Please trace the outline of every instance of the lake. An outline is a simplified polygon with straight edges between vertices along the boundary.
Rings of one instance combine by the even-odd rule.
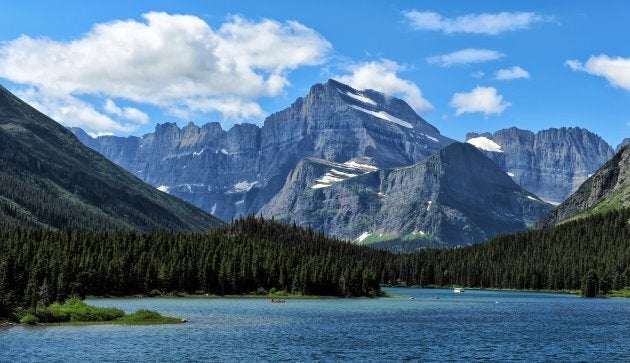
[[[33,327],[19,326],[0,329],[0,361],[278,361],[309,361],[314,360],[337,361],[445,360],[610,361],[628,361],[630,356],[630,299],[584,299],[562,294],[482,291],[469,290],[462,294],[454,294],[452,290],[387,288],[388,293],[404,295],[408,298],[350,299],[292,299],[283,304],[270,304],[268,299],[246,298],[181,298],[89,299],[88,303],[100,306],[115,306],[130,312],[143,308],[154,309],[165,315],[182,317],[188,320],[187,324],[152,326],[83,326]]]

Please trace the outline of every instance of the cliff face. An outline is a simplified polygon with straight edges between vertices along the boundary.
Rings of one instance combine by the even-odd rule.
[[[570,196],[594,172],[613,156],[613,149],[600,137],[584,129],[578,128],[553,128],[536,133],[515,128],[508,128],[491,134],[487,133],[483,134],[469,133],[466,138],[468,142],[474,144],[490,158],[495,161],[500,168],[510,175],[517,184],[547,201],[558,204]]]
[[[158,124],[155,131],[140,138],[105,136],[93,139],[75,128],[74,133],[86,144],[154,186],[190,202],[226,221],[244,214],[256,213],[279,192],[289,174],[304,157],[313,157],[341,163],[357,157],[370,157],[377,168],[388,168],[409,165],[422,160],[452,142],[414,112],[405,102],[371,90],[359,91],[330,79],[327,83],[313,86],[306,97],[297,99],[289,108],[269,116],[261,127],[249,124],[236,125],[228,131],[222,130],[218,123],[210,123],[200,127],[190,124],[181,129],[174,124]]]
[[[499,234],[523,230],[532,225],[552,207],[531,193],[524,191],[490,160],[470,145],[454,143],[419,163],[411,166],[391,169],[373,170],[369,160],[358,159],[342,164],[309,158],[301,161],[297,168],[290,173],[283,188],[262,210],[263,215],[323,230],[335,236],[360,242],[378,242],[388,238],[414,242],[414,246],[423,245],[417,241],[423,239],[426,245],[462,245],[478,242]]]
[[[595,173],[584,183],[580,187],[575,193],[546,216],[539,226],[544,227],[551,226],[572,218],[583,216],[593,213],[597,213],[604,212],[608,210],[626,207],[630,207],[630,146],[625,146],[618,151],[615,156]]]

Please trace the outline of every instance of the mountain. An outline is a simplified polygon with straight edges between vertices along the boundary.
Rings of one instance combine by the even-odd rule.
[[[70,131],[28,105],[0,86],[0,225],[2,229],[14,227],[46,227],[58,229],[99,230],[140,230],[202,231],[221,224],[217,219],[194,207],[165,193],[159,192],[81,143]]]
[[[466,137],[467,142],[476,146],[499,165],[517,184],[547,201],[554,204],[558,204],[570,196],[587,178],[612,157],[614,153],[611,147],[599,136],[585,129],[575,127],[543,130],[535,133],[513,127],[492,133],[469,133]]]
[[[531,226],[550,210],[551,206],[518,186],[493,162],[470,144],[453,143],[421,162],[410,166],[387,169],[378,169],[373,159],[359,158],[343,163],[336,163],[320,159],[306,158],[290,173],[283,188],[260,212],[265,216],[325,231],[331,235],[367,244],[389,241],[414,247],[466,245],[484,240],[500,234],[522,231]]]
[[[616,152],[620,151],[624,146],[629,145],[630,145],[630,138],[626,138],[617,146],[616,151]]]
[[[576,192],[569,198],[548,214],[540,224],[543,227],[554,225],[568,220],[593,214],[597,214],[611,210],[619,209],[625,207],[630,207],[630,145],[626,145],[617,152],[614,157],[584,182]]]
[[[154,132],[140,137],[127,137],[103,136],[93,139],[79,129],[71,129],[84,143],[155,187],[189,202],[228,222],[240,215],[256,214],[282,189],[289,174],[304,157],[311,157],[341,164],[357,157],[369,157],[376,168],[391,168],[415,164],[452,142],[419,116],[402,100],[371,90],[360,91],[330,79],[327,83],[314,85],[307,96],[298,99],[288,108],[269,116],[262,127],[250,124],[239,124],[226,131],[216,121],[199,127],[191,123],[182,128],[170,123],[158,125]]]

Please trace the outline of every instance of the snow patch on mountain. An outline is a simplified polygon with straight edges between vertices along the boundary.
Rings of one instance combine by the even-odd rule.
[[[343,163],[343,165],[344,165],[351,168],[358,168],[358,169],[374,171],[378,170],[378,167],[377,167],[373,165],[359,163],[355,161],[348,161]]]
[[[344,94],[360,102],[372,105],[377,105],[377,103],[371,99],[362,95],[358,94],[355,94],[351,92],[343,92],[339,90],[338,89],[339,92]]]
[[[410,123],[394,116],[384,111],[376,111],[368,110],[358,106],[354,105],[348,105],[352,108],[380,119],[397,124],[406,128],[413,129],[413,125]]]
[[[342,163],[331,163],[333,167],[327,170],[323,176],[315,180],[315,184],[310,189],[319,189],[328,187],[336,183],[368,173],[378,170],[378,167],[365,163],[361,161],[370,162],[370,158],[358,158]]]
[[[471,144],[479,149],[492,152],[498,152],[502,153],[503,151],[499,145],[493,141],[485,137],[481,136],[479,137],[472,138],[466,141],[467,143]]]
[[[356,239],[354,240],[357,242],[361,242],[363,241],[371,235],[372,234],[368,232],[364,232]]]
[[[423,136],[435,142],[439,142],[440,141],[436,138],[426,134],[420,134]]]
[[[234,185],[234,190],[237,192],[245,192],[250,191],[257,182],[258,181],[250,182],[252,183],[245,181],[241,181],[235,184]]]

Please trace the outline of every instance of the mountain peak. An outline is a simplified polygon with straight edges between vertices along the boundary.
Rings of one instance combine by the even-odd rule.
[[[323,160],[303,159],[288,177],[282,190],[262,210],[263,215],[270,216],[323,230],[338,237],[353,240],[369,234],[378,239],[416,240],[420,238],[426,239],[423,243],[428,246],[438,241],[444,245],[460,245],[480,241],[498,234],[522,230],[536,221],[549,210],[549,206],[533,194],[521,189],[494,163],[473,146],[465,143],[452,143],[419,163],[403,167],[375,170],[371,169],[366,159],[353,159],[355,162],[333,163]]]

